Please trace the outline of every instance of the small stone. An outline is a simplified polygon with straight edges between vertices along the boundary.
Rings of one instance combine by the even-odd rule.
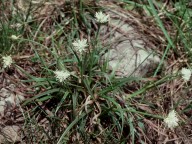
[[[5,105],[6,105],[5,101],[0,101],[0,115],[3,116],[4,116]]]
[[[11,84],[7,87],[12,91],[14,91],[16,87],[16,85],[12,84]]]
[[[0,142],[7,142],[8,141],[12,143],[19,142],[21,138],[20,137],[18,134],[20,128],[19,127],[14,125],[15,126],[7,126],[2,129],[1,129],[0,133],[1,131],[0,138]]]
[[[16,105],[18,105],[23,101],[25,100],[24,96],[20,95],[16,95]]]
[[[7,98],[6,97],[5,102],[7,102],[9,106],[10,103],[11,105],[15,105],[15,96],[16,95],[12,94]]]
[[[10,91],[5,88],[3,88],[0,90],[0,94],[1,98],[6,98],[10,97],[11,93]]]

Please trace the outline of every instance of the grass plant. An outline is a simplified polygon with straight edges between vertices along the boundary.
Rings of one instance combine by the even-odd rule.
[[[188,1],[169,2],[169,3],[153,0],[144,1],[136,0],[138,1],[123,0],[114,4],[121,6],[121,2],[136,12],[141,11],[144,17],[150,17],[151,22],[155,25],[160,34],[152,38],[161,42],[156,51],[161,55],[161,61],[151,77],[117,77],[114,72],[109,69],[108,60],[103,58],[104,54],[110,46],[103,46],[100,37],[100,26],[105,24],[98,24],[95,20],[95,13],[99,11],[104,11],[103,7],[99,6],[94,2],[80,1],[69,2],[59,5],[49,3],[50,8],[41,10],[45,10],[45,13],[39,16],[34,15],[35,10],[41,9],[41,5],[34,6],[32,0],[26,12],[18,8],[13,1],[2,1],[0,5],[0,33],[0,56],[13,54],[14,63],[9,70],[0,71],[3,73],[9,73],[9,71],[14,69],[15,73],[19,73],[20,82],[27,87],[24,94],[28,95],[26,99],[19,107],[20,112],[23,118],[22,129],[22,141],[26,143],[52,143],[56,144],[71,143],[119,143],[123,144],[128,143],[156,143],[161,134],[165,137],[169,137],[169,130],[164,124],[163,120],[170,110],[175,109],[178,113],[180,121],[180,127],[185,128],[179,132],[174,131],[178,137],[181,133],[189,140],[191,134],[187,135],[189,130],[184,131],[187,126],[190,126],[191,116],[189,116],[192,107],[190,93],[191,95],[191,82],[185,82],[181,79],[180,70],[183,66],[191,70],[191,62],[192,54],[190,36],[191,38],[191,26],[192,22],[190,18],[192,13]],[[79,53],[75,48],[73,44],[76,40],[82,40],[87,39],[87,46],[83,52]],[[63,71],[67,70],[71,75],[60,83],[55,76],[55,70]],[[12,34],[19,37],[15,40],[11,39]],[[48,17],[44,14],[49,11],[53,11]],[[165,63],[169,63],[165,68]],[[132,91],[131,86],[135,86]],[[151,135],[148,134],[152,131]]]

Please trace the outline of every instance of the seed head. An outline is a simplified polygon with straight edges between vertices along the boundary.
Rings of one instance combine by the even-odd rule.
[[[181,72],[182,76],[182,77],[185,81],[189,81],[192,73],[192,71],[186,68],[182,68]]]
[[[168,115],[164,120],[164,121],[167,125],[169,128],[173,128],[177,126],[178,126],[179,119],[178,119],[175,111],[173,110],[171,111],[170,111]]]
[[[60,70],[62,71],[57,70],[54,72],[56,79],[60,82],[64,82],[70,75],[70,73],[66,70]]]
[[[10,56],[4,56],[2,57],[3,61],[3,68],[5,68],[10,67],[13,62],[12,57]]]
[[[12,41],[13,40],[17,40],[19,37],[20,36],[12,35],[11,36]]]
[[[74,41],[72,44],[75,49],[75,51],[76,51],[81,54],[82,54],[83,51],[87,51],[86,50],[85,48],[89,45],[87,43],[87,39],[81,39],[83,40],[77,39],[79,40]]]
[[[96,12],[95,17],[96,17],[96,21],[99,23],[105,23],[109,21],[109,15],[107,15],[100,11],[101,12]]]

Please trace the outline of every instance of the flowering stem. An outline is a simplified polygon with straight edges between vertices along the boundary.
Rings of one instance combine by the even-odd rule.
[[[164,117],[157,115],[147,113],[139,111],[137,111],[134,109],[133,109],[128,108],[124,110],[127,111],[140,114],[147,116],[154,117],[152,118],[164,119]]]
[[[98,40],[100,32],[101,24],[99,22],[98,27],[98,31],[96,33],[96,42],[97,44]]]

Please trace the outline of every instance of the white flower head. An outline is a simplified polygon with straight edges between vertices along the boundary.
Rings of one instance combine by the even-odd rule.
[[[67,70],[63,70],[59,71],[61,70],[57,70],[54,72],[56,79],[60,82],[64,82],[70,75],[70,74]]]
[[[164,120],[164,121],[167,125],[169,128],[173,128],[177,126],[178,126],[178,124],[179,120],[175,111],[173,110],[171,111],[170,111],[168,115]]]
[[[2,56],[3,62],[3,68],[5,68],[10,67],[13,62],[12,57],[10,56],[4,56],[3,58]]]
[[[182,76],[182,77],[185,81],[189,81],[192,73],[192,71],[186,68],[182,68],[181,72]]]
[[[72,44],[76,51],[80,53],[81,55],[83,51],[87,51],[86,50],[85,48],[89,45],[87,43],[87,39],[81,39],[83,40],[77,39],[79,40],[74,41]]]
[[[99,23],[105,23],[109,21],[109,15],[107,15],[100,11],[101,12],[96,12],[95,17],[96,17],[96,21]]]
[[[12,41],[13,40],[17,40],[19,37],[20,36],[12,35],[11,36]]]

